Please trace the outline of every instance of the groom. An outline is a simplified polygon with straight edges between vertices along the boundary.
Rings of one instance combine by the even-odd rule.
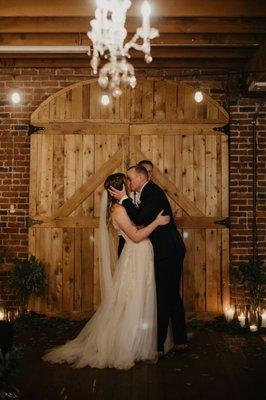
[[[187,348],[187,338],[184,307],[179,291],[184,256],[186,251],[184,243],[181,236],[176,227],[173,216],[170,204],[163,190],[152,181],[149,177],[147,170],[141,165],[137,165],[129,168],[127,171],[127,179],[131,190],[139,193],[139,203],[137,208],[127,195],[124,188],[120,191],[112,187],[111,193],[125,208],[131,220],[137,225],[147,225],[154,220],[160,211],[163,210],[165,214],[170,216],[170,224],[158,227],[149,237],[153,246],[157,299],[158,343],[158,348],[159,356],[163,356],[163,348],[166,338],[169,321],[171,321],[174,341],[176,350],[182,350]]]

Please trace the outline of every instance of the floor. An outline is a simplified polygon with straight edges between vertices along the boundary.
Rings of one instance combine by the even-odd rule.
[[[140,363],[128,371],[120,371],[112,369],[97,370],[89,368],[73,369],[66,365],[52,365],[42,362],[41,358],[44,350],[74,337],[86,322],[62,321],[55,319],[32,318],[15,324],[15,346],[21,349],[21,357],[17,364],[17,374],[13,379],[12,383],[19,389],[21,398],[27,400],[42,400],[73,399],[77,400],[98,399],[130,400],[147,399],[151,400],[190,399],[240,400],[264,398],[258,395],[266,392],[266,357],[265,344],[261,335],[241,331],[237,329],[233,332],[219,325],[209,326],[193,324],[189,327],[190,343],[190,351],[184,354],[175,354],[171,353],[154,365]]]

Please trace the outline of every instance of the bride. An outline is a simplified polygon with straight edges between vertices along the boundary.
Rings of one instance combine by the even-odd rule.
[[[98,368],[106,368],[129,369],[138,361],[157,361],[157,319],[153,253],[153,249],[148,237],[159,225],[166,225],[169,221],[169,216],[163,216],[161,211],[153,222],[144,228],[139,229],[132,223],[123,207],[110,194],[108,190],[111,186],[121,190],[123,185],[126,185],[126,176],[120,172],[108,176],[104,184],[105,189],[102,197],[100,217],[100,270],[101,304],[98,310],[81,331],[75,339],[67,342],[63,345],[52,349],[41,358],[51,363],[60,363],[67,362],[74,368],[81,368],[87,366]],[[114,262],[115,268],[112,276],[112,262],[116,257],[116,251],[114,243],[114,231],[122,235],[126,241],[122,252],[118,260]]]

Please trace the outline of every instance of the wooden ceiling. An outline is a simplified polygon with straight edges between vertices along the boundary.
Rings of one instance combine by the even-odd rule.
[[[152,25],[160,30],[160,37],[152,41],[152,54],[154,61],[147,67],[154,68],[214,70],[239,71],[237,70],[255,71],[261,79],[265,77],[266,51],[265,43],[266,39],[266,0],[207,0],[203,1],[195,0],[149,0],[152,7]],[[90,0],[7,0],[0,0],[0,65],[29,66],[89,66],[90,58],[85,54],[55,53],[33,53],[7,52],[3,46],[68,46],[91,45],[86,33],[90,29],[89,21],[94,15],[96,0]],[[130,36],[141,23],[140,6],[143,0],[135,0],[128,12],[127,27]],[[133,64],[137,67],[144,67],[143,55],[138,52],[132,52]]]

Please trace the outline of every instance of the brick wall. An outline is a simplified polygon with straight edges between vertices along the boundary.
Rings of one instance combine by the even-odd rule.
[[[238,267],[240,262],[247,261],[252,258],[253,218],[253,121],[256,114],[259,113],[256,126],[257,136],[257,210],[258,214],[257,221],[257,235],[258,254],[262,259],[266,260],[266,215],[262,216],[261,212],[266,210],[266,99],[250,99],[244,98],[239,100],[236,104],[230,107],[230,208],[231,218],[230,241],[230,249],[231,269]],[[248,293],[244,293],[243,287],[232,288],[232,299],[237,303],[244,302],[248,302]]]
[[[28,214],[29,170],[30,142],[27,132],[30,116],[40,103],[50,95],[75,82],[90,78],[91,74],[89,70],[84,68],[58,68],[50,69],[46,68],[8,69],[1,68],[0,73],[0,217],[0,297],[9,307],[15,306],[15,296],[13,292],[5,290],[3,286],[9,273],[10,261],[15,257],[26,258],[28,245],[27,236],[26,218]],[[230,183],[230,197],[232,224],[230,243],[230,255],[232,267],[237,267],[240,261],[248,259],[252,253],[252,237],[251,226],[252,204],[252,130],[251,121],[261,102],[255,99],[242,99],[230,108],[231,128],[230,155],[231,170]],[[265,175],[266,168],[265,143],[266,117],[258,119],[259,124],[257,128],[259,149],[258,154],[258,210],[265,210]],[[214,99],[223,103],[225,99],[226,84],[223,77],[216,76],[202,80],[202,86]],[[258,224],[259,253],[265,255],[265,218],[259,217]],[[18,106],[13,106],[7,98],[11,88],[19,88],[23,95],[22,103]],[[167,71],[151,70],[148,75],[159,76],[167,76]],[[15,214],[10,214],[9,210],[12,203],[16,209]],[[241,292],[233,291],[232,297],[240,296]],[[139,75],[147,74],[147,71],[138,71]],[[12,184],[12,169],[13,171],[13,187]]]

